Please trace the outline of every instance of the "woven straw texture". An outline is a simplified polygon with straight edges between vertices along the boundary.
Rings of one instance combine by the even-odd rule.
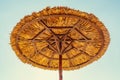
[[[39,12],[35,12],[30,15],[24,17],[14,28],[11,34],[11,35],[10,39],[12,48],[15,52],[16,54],[22,62],[27,63],[40,68],[52,70],[58,70],[59,64],[59,55],[62,55],[62,68],[65,70],[71,70],[78,69],[87,65],[99,59],[105,52],[108,46],[110,40],[108,31],[107,30],[101,21],[99,21],[97,17],[96,17],[92,14],[90,14],[76,10],[65,7],[56,7],[50,8],[48,7]]]

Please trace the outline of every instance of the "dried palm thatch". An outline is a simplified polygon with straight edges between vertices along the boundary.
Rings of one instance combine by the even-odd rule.
[[[20,59],[22,62],[31,64],[34,66],[41,68],[53,70],[57,70],[59,66],[59,55],[62,55],[62,68],[65,70],[71,70],[78,69],[87,65],[100,58],[105,52],[108,46],[110,40],[108,31],[107,30],[101,21],[99,21],[97,17],[96,17],[92,14],[88,14],[88,13],[75,10],[65,7],[55,7],[51,8],[47,7],[47,8],[41,11],[36,13],[37,12],[32,13],[32,15],[25,16],[14,28],[11,34],[11,39],[10,37],[11,45],[16,54]]]

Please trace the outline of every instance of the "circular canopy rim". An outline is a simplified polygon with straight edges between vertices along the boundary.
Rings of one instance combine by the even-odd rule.
[[[39,12],[35,13],[35,12],[30,15],[26,16],[22,19],[21,20],[14,28],[12,34],[11,32],[11,36],[10,39],[12,48],[15,52],[18,57],[22,62],[27,63],[40,68],[52,70],[58,70],[58,68],[50,68],[50,67],[48,68],[44,66],[41,66],[35,63],[30,60],[26,59],[23,55],[19,54],[22,52],[18,52],[20,51],[16,49],[18,48],[15,46],[15,42],[14,38],[16,35],[14,34],[17,34],[18,28],[19,26],[19,28],[27,23],[29,23],[29,22],[34,20],[38,18],[38,20],[40,16],[41,17],[52,15],[73,15],[79,17],[81,17],[90,21],[96,25],[101,29],[104,39],[103,47],[98,54],[99,55],[93,56],[95,57],[91,59],[85,63],[82,64],[74,67],[64,68],[62,69],[65,70],[73,70],[81,68],[97,60],[103,55],[104,55],[105,52],[108,46],[110,41],[109,34],[108,30],[105,28],[104,24],[100,21],[99,20],[99,19],[92,14],[89,14],[85,12],[78,11],[65,7],[57,7],[51,8],[47,7],[47,8]]]

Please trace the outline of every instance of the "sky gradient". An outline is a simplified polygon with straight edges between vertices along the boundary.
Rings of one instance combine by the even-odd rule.
[[[66,6],[74,9],[79,10],[90,13],[92,13],[98,17],[105,25],[106,27],[109,31],[111,39],[110,44],[104,56],[97,61],[83,68],[77,70],[71,71],[64,71],[63,76],[64,77],[63,80],[120,80],[120,35],[120,8],[120,0],[0,0],[0,47],[0,80],[58,80],[58,71],[53,71],[45,70],[38,68],[32,66],[27,64],[22,63],[15,54],[10,45],[10,34],[13,28],[25,15],[29,15],[33,12],[37,12],[47,7],[48,6],[52,7],[57,6]]]

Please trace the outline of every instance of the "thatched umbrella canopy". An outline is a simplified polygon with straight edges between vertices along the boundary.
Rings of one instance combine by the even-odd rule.
[[[11,34],[11,45],[16,54],[20,59],[22,62],[27,63],[40,68],[52,70],[56,70],[59,69],[61,74],[61,69],[67,70],[71,70],[78,69],[87,65],[98,59],[103,55],[107,48],[110,40],[108,31],[107,30],[101,21],[99,21],[97,17],[96,17],[92,14],[88,14],[88,13],[75,10],[65,7],[57,7],[51,8],[47,7],[47,8],[39,12],[35,12],[30,15],[24,17],[14,28]]]

